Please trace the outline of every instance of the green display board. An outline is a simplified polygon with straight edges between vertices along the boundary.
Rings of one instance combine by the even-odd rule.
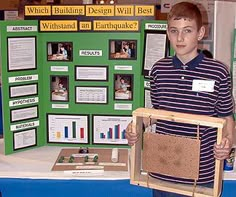
[[[1,50],[3,110],[3,120],[5,147],[5,154],[10,154],[23,150],[48,145],[86,147],[127,147],[127,141],[124,135],[124,130],[132,118],[132,110],[145,105],[145,85],[148,78],[145,68],[145,54],[147,50],[147,32],[160,35],[166,41],[163,50],[167,51],[165,30],[166,26],[164,21],[146,20],[141,21],[139,16],[140,26],[137,31],[96,31],[92,30],[82,31],[50,31],[42,30],[42,24],[40,20],[9,21],[1,22],[0,28],[1,32]],[[130,21],[121,17],[123,21]]]

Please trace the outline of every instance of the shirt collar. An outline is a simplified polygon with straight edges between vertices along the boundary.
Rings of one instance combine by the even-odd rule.
[[[176,55],[174,56],[172,60],[173,64],[174,67],[179,69],[184,65],[185,65],[190,69],[195,69],[201,62],[204,58],[204,54],[203,53],[199,53],[195,58],[188,62],[189,63],[184,64],[180,61]]]

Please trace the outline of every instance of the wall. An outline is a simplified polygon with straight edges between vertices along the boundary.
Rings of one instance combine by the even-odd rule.
[[[6,1],[2,0],[1,2],[0,0],[0,10],[11,9],[17,9],[18,5],[18,0],[10,0]]]
[[[117,0],[117,4],[132,4],[130,5],[135,4],[160,4],[160,1],[162,0],[144,0],[146,1],[142,0],[128,0],[130,1],[124,0]],[[63,4],[82,4],[83,0],[63,0]]]

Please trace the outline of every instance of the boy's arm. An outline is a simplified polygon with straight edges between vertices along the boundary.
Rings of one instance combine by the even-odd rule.
[[[226,123],[225,129],[223,130],[223,134],[221,143],[219,144],[215,144],[214,146],[214,150],[215,158],[221,160],[228,158],[233,145],[234,134],[235,130],[235,123],[232,115],[225,117]]]
[[[225,117],[226,121],[226,124],[225,131],[223,131],[223,137],[226,137],[231,140],[231,145],[233,145],[234,136],[235,134],[235,124],[233,116],[232,115],[230,116]]]

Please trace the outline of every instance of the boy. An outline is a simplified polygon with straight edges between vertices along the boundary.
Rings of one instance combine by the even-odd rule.
[[[127,58],[130,58],[131,56],[131,49],[129,47],[129,43],[125,43],[123,49],[123,51],[126,55],[127,53]]]
[[[64,60],[68,60],[68,54],[66,48],[65,50],[65,46],[62,45],[60,48],[60,53],[62,56],[63,61]]]
[[[205,29],[202,24],[202,17],[199,9],[195,4],[188,2],[181,2],[173,6],[168,16],[168,25],[167,34],[171,44],[175,52],[175,56],[162,59],[153,65],[150,76],[151,97],[152,103],[154,108],[172,111],[217,117],[221,117],[226,119],[226,129],[223,133],[223,139],[219,145],[216,144],[216,129],[200,126],[200,137],[201,141],[200,154],[200,163],[199,178],[196,184],[208,187],[213,187],[215,159],[223,160],[228,157],[232,147],[232,143],[234,127],[233,112],[233,100],[231,94],[231,85],[229,72],[225,65],[216,60],[205,57],[202,53],[197,52],[198,46],[198,42],[204,37]],[[158,120],[156,124],[156,133],[184,136],[196,136],[196,125],[189,125],[174,122]],[[193,180],[167,176],[150,172],[150,176],[158,179],[170,181],[178,183],[193,184]],[[126,130],[126,136],[128,144],[132,146],[138,139],[138,135],[131,133],[132,128],[132,124],[129,124]],[[172,196],[183,196],[181,195],[155,190],[153,190],[153,196],[157,197]],[[146,122],[144,119],[144,125],[148,125]]]

